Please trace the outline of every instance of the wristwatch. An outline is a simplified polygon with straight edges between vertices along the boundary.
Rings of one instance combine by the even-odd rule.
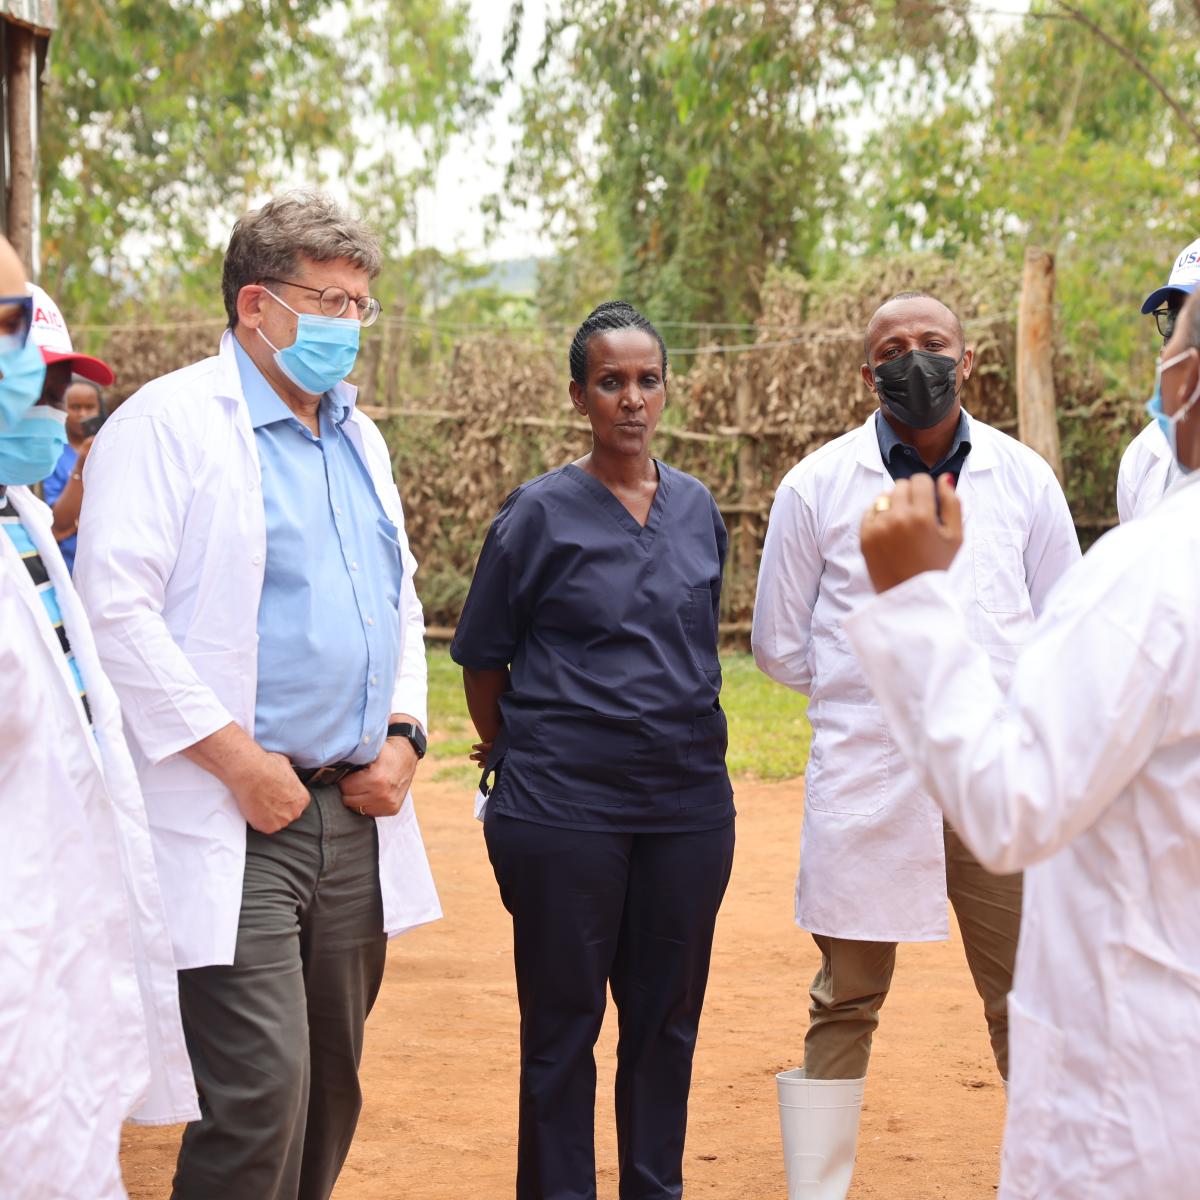
[[[414,722],[391,722],[387,728],[387,738],[398,737],[406,738],[412,746],[419,759],[425,757],[427,746],[427,738],[420,726]]]

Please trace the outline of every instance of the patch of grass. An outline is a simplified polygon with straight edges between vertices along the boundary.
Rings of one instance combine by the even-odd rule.
[[[468,758],[471,746],[476,742],[476,735],[468,715],[463,691],[461,669],[452,661],[446,648],[441,646],[428,649],[429,693],[428,698],[431,730],[429,756],[433,761],[433,780],[472,787],[478,782],[480,771]]]
[[[806,699],[767,679],[756,667],[749,653],[728,653],[722,656],[724,679],[722,702],[728,717],[730,737],[728,763],[731,775],[767,780],[792,778],[804,774],[811,733],[806,717]],[[460,672],[444,647],[433,647],[428,651],[430,720],[432,728],[429,754],[435,765],[434,780],[474,784],[479,773],[466,759],[475,737],[466,709]]]
[[[811,739],[811,730],[806,717],[807,699],[767,678],[757,667],[749,653],[727,653],[722,655],[723,685],[721,701],[728,718],[729,732],[728,767],[732,776],[769,780],[787,779],[804,775]]]

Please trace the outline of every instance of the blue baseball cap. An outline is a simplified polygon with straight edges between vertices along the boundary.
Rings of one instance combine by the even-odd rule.
[[[1185,296],[1191,294],[1200,282],[1200,238],[1187,246],[1180,254],[1176,260],[1167,284],[1151,292],[1141,307],[1142,314],[1149,314],[1166,301],[1171,300],[1173,292]]]

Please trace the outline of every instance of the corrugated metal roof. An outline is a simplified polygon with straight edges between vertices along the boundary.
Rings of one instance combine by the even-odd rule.
[[[0,0],[0,14],[45,32],[55,29],[58,23],[57,4],[56,0]]]

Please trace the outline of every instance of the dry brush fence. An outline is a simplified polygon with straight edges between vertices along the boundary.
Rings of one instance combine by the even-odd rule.
[[[760,331],[752,349],[703,351],[673,360],[670,400],[656,439],[655,455],[705,481],[717,499],[731,534],[723,603],[723,632],[743,640],[749,629],[759,558],[774,490],[789,467],[820,445],[863,422],[875,406],[857,373],[863,358],[861,331],[876,302],[916,282],[893,278],[840,303],[841,328],[829,328],[829,306],[793,282],[768,290]],[[539,345],[526,334],[507,338],[477,337],[458,344],[431,401],[379,415],[393,455],[415,549],[422,560],[421,592],[430,623],[445,633],[457,617],[486,528],[503,499],[519,482],[583,455],[589,444],[587,424],[576,417],[567,397],[566,337]],[[1069,499],[1085,542],[1114,523],[1112,494],[1120,448],[1140,424],[1133,405],[1104,400],[1100,381],[1061,354],[1055,368]],[[946,280],[940,292],[962,314],[977,360],[965,401],[974,415],[1015,435],[1015,319]]]
[[[750,348],[731,351],[729,343],[746,335],[724,331],[679,333],[667,340],[688,347],[672,359],[669,403],[657,436],[656,455],[705,481],[716,497],[732,536],[723,603],[725,633],[744,638],[749,627],[759,556],[775,486],[790,467],[807,453],[865,420],[874,405],[857,374],[863,357],[861,332],[874,305],[897,291],[918,287],[939,294],[961,314],[977,359],[965,400],[973,414],[1011,433],[1016,431],[1014,279],[998,267],[991,274],[936,261],[816,287],[792,277],[767,284],[760,326]],[[421,565],[419,586],[430,626],[444,635],[456,622],[483,536],[502,500],[519,482],[581,456],[589,446],[588,430],[567,400],[566,333],[538,334],[527,330],[468,335],[456,343],[419,401],[399,394],[413,375],[401,323],[369,334],[355,376],[364,408],[378,419],[391,448],[412,543]],[[1060,352],[1054,364],[1067,493],[1085,540],[1114,522],[1112,495],[1119,450],[1141,423],[1137,404],[1106,399],[1100,381],[1074,359]],[[119,372],[118,400],[149,379],[214,352],[222,323],[201,320],[151,329],[137,326],[79,331]],[[706,350],[696,346],[718,336],[724,345]]]

